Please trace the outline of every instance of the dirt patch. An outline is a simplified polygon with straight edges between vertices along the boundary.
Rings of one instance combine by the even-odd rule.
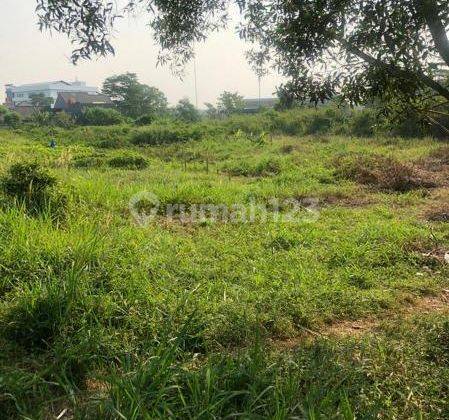
[[[320,198],[320,202],[325,205],[334,206],[339,206],[351,208],[363,207],[371,205],[377,202],[374,198],[366,195],[360,192],[355,195],[337,194],[332,194],[326,195]]]
[[[434,222],[449,222],[449,204],[444,204],[446,205],[438,206],[433,206],[429,209],[426,211],[425,216],[426,220]]]
[[[103,392],[107,391],[109,389],[109,385],[105,382],[97,379],[95,379],[90,378],[85,381],[85,386],[88,391]]]

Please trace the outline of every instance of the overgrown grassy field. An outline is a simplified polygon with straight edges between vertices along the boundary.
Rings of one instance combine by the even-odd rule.
[[[57,179],[47,198],[36,207],[6,191],[0,198],[0,417],[7,418],[197,418],[449,418],[449,313],[447,305],[449,267],[444,258],[449,249],[449,146],[435,140],[386,137],[361,138],[324,134],[296,136],[245,133],[244,129],[166,142],[129,141],[129,128],[116,128],[110,142],[108,129],[40,130],[0,131],[0,168],[4,186],[14,163],[36,161]],[[249,207],[252,203],[268,208],[266,217],[244,222],[203,218],[192,220],[166,216],[165,210],[172,204],[209,204]],[[136,222],[128,203],[141,192],[153,193],[159,200],[158,213],[143,226]],[[295,220],[284,219],[292,200],[302,205]],[[50,136],[58,137],[56,150],[47,147]],[[277,218],[273,198],[282,204]],[[306,205],[314,202],[313,218]]]

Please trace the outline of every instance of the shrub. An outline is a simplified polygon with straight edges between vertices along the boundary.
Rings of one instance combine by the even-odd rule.
[[[305,124],[305,134],[320,134],[329,132],[332,125],[332,119],[328,116],[322,115],[319,113],[315,113],[310,116],[306,119]]]
[[[33,162],[26,162],[13,164],[5,175],[0,180],[0,186],[5,195],[13,199],[18,204],[22,206],[32,214],[36,214],[46,210],[51,210],[51,216],[56,219],[60,219],[63,217],[67,202],[67,197],[63,194],[56,191],[56,178],[38,164]]]
[[[416,138],[421,137],[429,133],[432,130],[427,130],[419,119],[420,118],[414,117],[408,117],[401,121],[385,121],[386,130],[390,132],[394,136],[406,138]]]
[[[3,118],[5,124],[9,126],[9,127],[16,128],[20,123],[22,119],[21,115],[16,112],[12,111],[6,113]]]
[[[246,161],[242,161],[236,164],[226,167],[225,171],[231,175],[235,176],[254,177],[271,176],[279,174],[281,171],[281,166],[278,160],[272,159],[265,159],[258,162],[253,163]]]
[[[60,285],[52,284],[45,287],[41,287],[37,286],[33,289],[22,293],[16,304],[10,308],[3,321],[2,334],[7,338],[16,342],[25,347],[44,348],[52,343],[59,331],[63,323],[64,318],[64,314],[68,307],[68,299]]]
[[[190,103],[190,101],[186,98],[180,100],[174,109],[173,114],[176,119],[188,123],[192,123],[197,122],[201,120],[201,116],[199,112],[194,105]]]
[[[156,117],[152,114],[146,114],[139,117],[135,120],[135,124],[139,126],[150,125],[154,122],[155,118]]]
[[[70,128],[74,126],[75,122],[72,116],[66,112],[62,111],[57,113],[53,115],[52,120],[53,124],[59,127],[66,128]]]
[[[51,175],[37,163],[16,163],[9,168],[8,172],[1,180],[2,191],[9,196],[22,200],[33,200],[38,198],[45,194],[48,190],[56,184],[56,179]]]
[[[78,120],[81,124],[85,125],[104,126],[120,124],[124,122],[124,118],[116,109],[94,107],[92,108],[88,108],[83,111]]]
[[[6,106],[0,105],[0,117],[1,117],[10,111],[8,109]]]
[[[91,168],[100,167],[104,165],[105,159],[105,155],[102,153],[95,153],[90,155],[84,156],[77,156],[73,161],[73,166],[77,168]]]
[[[125,147],[127,144],[125,140],[123,139],[117,138],[119,139],[109,138],[111,139],[107,139],[99,141],[96,145],[96,147],[104,149],[115,149]]]
[[[28,118],[27,117],[26,121],[41,127],[48,126],[50,125],[52,120],[52,116],[50,112],[42,110],[35,110],[32,115]]]
[[[386,157],[379,155],[365,156],[367,155],[347,155],[342,157],[337,158],[334,163],[336,168],[336,176],[340,178],[352,180],[364,185],[371,186],[386,191],[405,192],[419,188],[427,188],[436,186],[430,179],[424,179],[411,165],[400,162],[390,157]]]
[[[124,155],[122,156],[117,156],[109,160],[108,163],[109,166],[114,168],[137,169],[144,169],[148,167],[148,163],[146,159],[141,156],[129,155]]]
[[[144,130],[138,131],[132,136],[132,143],[136,145],[152,145],[176,143],[199,139],[202,135],[200,130],[196,130],[192,128],[173,126],[161,126],[159,127],[152,127]]]
[[[370,137],[374,135],[377,118],[373,110],[369,109],[365,109],[352,114],[350,129],[351,134],[358,137]]]

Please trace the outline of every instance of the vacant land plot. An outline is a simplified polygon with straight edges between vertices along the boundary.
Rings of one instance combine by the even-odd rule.
[[[0,161],[2,180],[0,230],[0,412],[10,417],[45,418],[172,418],[272,417],[279,418],[427,417],[448,419],[449,347],[448,291],[449,287],[449,147],[434,140],[387,138],[356,139],[334,136],[286,137],[278,136],[224,135],[167,145],[145,145],[122,142],[94,147],[83,141],[58,139],[58,148],[49,149],[46,136],[1,131],[0,136]],[[20,196],[12,166],[31,161],[53,180],[42,185],[42,195],[34,199],[34,188]]]

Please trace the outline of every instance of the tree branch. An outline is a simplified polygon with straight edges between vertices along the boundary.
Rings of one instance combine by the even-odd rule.
[[[440,55],[447,65],[449,66],[449,40],[444,26],[439,16],[438,8],[435,0],[414,0],[415,7],[424,17],[428,26],[437,49]]]
[[[366,53],[342,37],[337,37],[338,42],[349,52],[357,56],[368,63],[385,69],[394,76],[404,77],[409,78],[415,76],[424,84],[449,101],[449,90],[420,70],[416,72],[410,72],[393,64],[385,63]]]

